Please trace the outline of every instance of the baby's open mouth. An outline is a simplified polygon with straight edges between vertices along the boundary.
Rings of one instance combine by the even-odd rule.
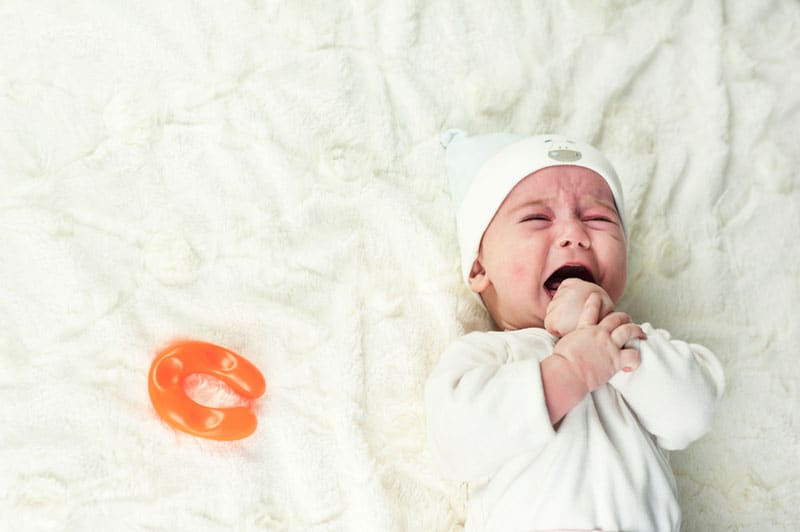
[[[587,282],[596,283],[593,274],[585,267],[581,265],[566,265],[559,268],[548,277],[544,284],[545,289],[552,298],[563,281],[568,278],[578,278]]]

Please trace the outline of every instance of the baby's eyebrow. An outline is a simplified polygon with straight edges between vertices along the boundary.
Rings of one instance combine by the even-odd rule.
[[[547,197],[530,200],[526,200],[511,209],[510,213],[515,213],[521,210],[531,207],[543,207],[547,205],[555,197]]]
[[[613,202],[609,202],[596,197],[592,197],[590,203],[593,203],[601,206],[616,212],[617,211],[616,206]]]
[[[510,209],[510,212],[514,213],[521,210],[531,207],[546,207],[555,197],[553,196],[548,196],[548,197],[526,200]],[[609,209],[616,212],[616,206],[613,202],[609,202],[595,196],[589,196],[588,203],[598,205]]]

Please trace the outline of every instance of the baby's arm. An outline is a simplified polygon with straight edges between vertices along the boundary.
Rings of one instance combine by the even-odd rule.
[[[576,329],[579,318],[590,295],[595,292],[601,296],[601,306],[599,316],[600,320],[614,311],[614,303],[603,288],[596,284],[576,278],[568,278],[561,283],[552,300],[547,308],[544,323],[545,328],[553,335],[561,337]]]
[[[587,299],[574,331],[567,334],[556,343],[554,354],[541,362],[541,369],[544,392],[550,418],[553,423],[557,422],[588,394],[606,383],[620,370],[630,372],[639,366],[639,354],[635,349],[623,347],[632,340],[647,338],[641,328],[631,322],[630,317],[623,313],[611,313],[598,323],[602,297],[593,292]]]
[[[430,445],[438,464],[447,476],[460,480],[473,480],[488,476],[513,457],[544,447],[555,434],[553,425],[590,392],[605,383],[614,373],[627,366],[634,368],[638,365],[638,352],[621,347],[632,339],[645,337],[625,313],[613,313],[597,323],[601,300],[597,294],[587,300],[579,329],[567,335],[556,344],[555,353],[541,361],[530,352],[539,348],[547,352],[553,350],[549,338],[536,345],[534,340],[521,341],[513,335],[474,333],[460,338],[447,349],[426,383],[425,400]]]
[[[682,449],[706,433],[711,427],[716,406],[724,390],[725,382],[722,368],[713,353],[703,346],[672,339],[667,331],[656,329],[646,323],[641,326],[647,334],[647,340],[638,342],[641,358],[641,364],[637,371],[629,374],[619,373],[608,382],[619,391],[646,429],[657,438],[659,445],[666,449]]]
[[[497,333],[472,333],[458,339],[445,351],[426,384],[425,399],[429,444],[434,458],[444,474],[458,480],[476,480],[492,474],[503,464],[515,456],[542,448],[555,435],[544,399],[539,359],[531,352],[541,347],[543,355],[552,350],[552,343],[548,337],[523,341],[512,335]]]

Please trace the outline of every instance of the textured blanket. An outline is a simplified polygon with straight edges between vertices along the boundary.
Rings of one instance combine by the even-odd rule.
[[[800,439],[797,306],[800,299],[800,134],[800,4],[793,1],[385,1],[234,1],[0,0],[0,530],[98,530],[457,531],[463,526],[466,487],[442,478],[427,454],[422,398],[425,379],[444,347],[463,331],[490,326],[460,281],[455,228],[438,136],[448,126],[475,132],[563,133],[594,143],[614,162],[624,184],[631,229],[629,285],[621,309],[714,350],[725,367],[729,386],[712,432],[684,452],[672,453],[687,531],[796,530],[800,512]],[[254,435],[231,443],[202,439],[174,430],[156,415],[147,393],[148,368],[160,349],[179,338],[223,344],[252,361],[267,377],[267,394],[252,405],[260,423]],[[209,404],[234,404],[237,396],[215,379],[189,378],[186,393]]]

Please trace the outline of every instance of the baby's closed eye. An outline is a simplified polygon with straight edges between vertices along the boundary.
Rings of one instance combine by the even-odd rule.
[[[550,219],[545,215],[543,214],[532,214],[534,215],[529,215],[522,218],[521,222],[531,221],[536,220],[543,220],[545,221]]]

